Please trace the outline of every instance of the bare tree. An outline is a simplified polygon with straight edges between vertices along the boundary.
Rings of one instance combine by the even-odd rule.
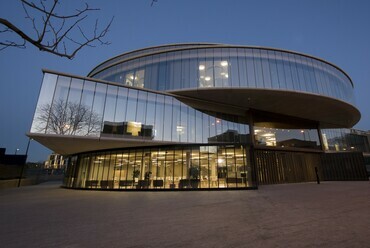
[[[98,19],[96,19],[91,35],[86,33],[86,27],[82,26],[87,19],[89,12],[100,10],[96,8],[91,8],[86,2],[83,8],[79,9],[75,9],[73,13],[67,14],[60,14],[59,9],[60,5],[59,0],[39,0],[38,4],[28,0],[20,0],[25,14],[25,18],[31,22],[34,31],[34,35],[29,34],[22,30],[11,22],[0,17],[0,35],[12,38],[0,38],[0,51],[10,47],[25,48],[28,42],[40,50],[59,56],[73,59],[77,53],[84,47],[95,47],[96,44],[106,45],[110,43],[102,39],[108,32],[113,20],[113,16],[108,24],[103,29],[99,31]]]
[[[66,135],[87,135],[99,132],[100,128],[101,118],[98,114],[94,112],[87,106],[72,102],[67,102],[63,100],[59,100],[51,104],[45,104],[40,106],[37,111],[37,121],[39,125],[38,131]]]

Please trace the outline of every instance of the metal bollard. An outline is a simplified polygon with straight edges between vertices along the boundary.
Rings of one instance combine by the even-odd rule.
[[[315,168],[315,172],[316,176],[317,184],[320,184],[320,180],[318,172],[318,168],[316,166]]]

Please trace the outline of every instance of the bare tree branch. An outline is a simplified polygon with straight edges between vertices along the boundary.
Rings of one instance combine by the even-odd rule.
[[[151,4],[151,8],[154,4],[155,3],[159,2],[157,1],[159,0],[152,0]]]
[[[23,3],[34,9],[35,9],[47,15],[51,15],[52,17],[62,19],[66,19],[78,17],[86,12],[91,11],[97,11],[101,9],[97,8],[90,8],[86,2],[85,4],[85,8],[82,10],[76,9],[76,14],[68,15],[58,15],[57,13],[53,13],[53,11],[48,11],[45,6],[42,0],[40,2],[43,7],[41,8],[34,4],[33,2],[29,3],[29,2],[25,0],[21,0],[22,2]],[[54,2],[54,6],[60,1],[58,0],[53,0]]]
[[[58,56],[65,57],[69,59],[73,59],[77,53],[85,46],[94,47],[97,41],[100,45],[107,45],[111,43],[103,40],[109,30],[114,18],[99,32],[98,21],[97,19],[90,35],[85,32],[86,28],[81,26],[88,17],[88,12],[100,10],[95,8],[90,8],[86,2],[82,9],[76,8],[72,14],[58,14],[57,9],[59,5],[59,0],[40,0],[38,5],[32,1],[24,0],[20,0],[27,19],[31,22],[33,30],[35,31],[36,37],[32,37],[7,19],[0,18],[0,27],[4,26],[0,31],[1,35],[12,34],[21,40],[14,39],[0,39],[0,51],[6,48],[11,47],[25,48],[27,42],[41,50]]]

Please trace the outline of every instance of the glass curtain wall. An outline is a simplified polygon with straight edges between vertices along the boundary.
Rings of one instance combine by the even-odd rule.
[[[211,145],[209,146],[199,146],[173,147],[145,149],[130,149],[84,154],[69,160],[75,162],[69,166],[70,174],[66,184],[67,187],[81,188],[124,189],[187,189],[210,188],[244,188],[253,186],[251,174],[251,169],[248,152],[245,146],[241,145]]]
[[[160,91],[193,88],[224,87],[241,87],[299,91],[320,94],[346,101],[353,104],[353,88],[349,78],[342,72],[328,63],[305,56],[287,52],[258,48],[228,47],[224,48],[207,48],[180,50],[145,56],[118,64],[109,68],[94,77],[141,88],[146,88]]]
[[[212,112],[203,113],[188,106],[173,97],[168,95],[155,93],[128,87],[113,85],[46,73],[37,106],[31,131],[33,133],[58,134],[63,135],[126,138],[133,139],[195,143],[204,143],[227,142],[234,143],[245,142],[249,131],[247,122],[241,117]]]
[[[323,143],[324,149],[328,151],[355,151],[369,153],[370,149],[366,133],[357,130],[351,129],[322,129],[321,132]]]

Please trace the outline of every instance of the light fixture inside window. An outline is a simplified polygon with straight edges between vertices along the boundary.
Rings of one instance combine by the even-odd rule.
[[[204,70],[205,68],[205,66],[201,64],[200,66],[199,64],[199,70]]]
[[[206,81],[210,81],[211,79],[212,78],[208,76],[206,77],[205,78]]]
[[[221,61],[221,66],[225,66],[223,67],[228,66],[228,62],[226,61]]]
[[[226,160],[220,158],[218,159],[217,160],[218,163],[222,163]]]
[[[184,132],[184,127],[182,126],[177,126],[176,129],[178,134],[183,134]]]
[[[228,74],[225,74],[225,78],[228,78]]]

